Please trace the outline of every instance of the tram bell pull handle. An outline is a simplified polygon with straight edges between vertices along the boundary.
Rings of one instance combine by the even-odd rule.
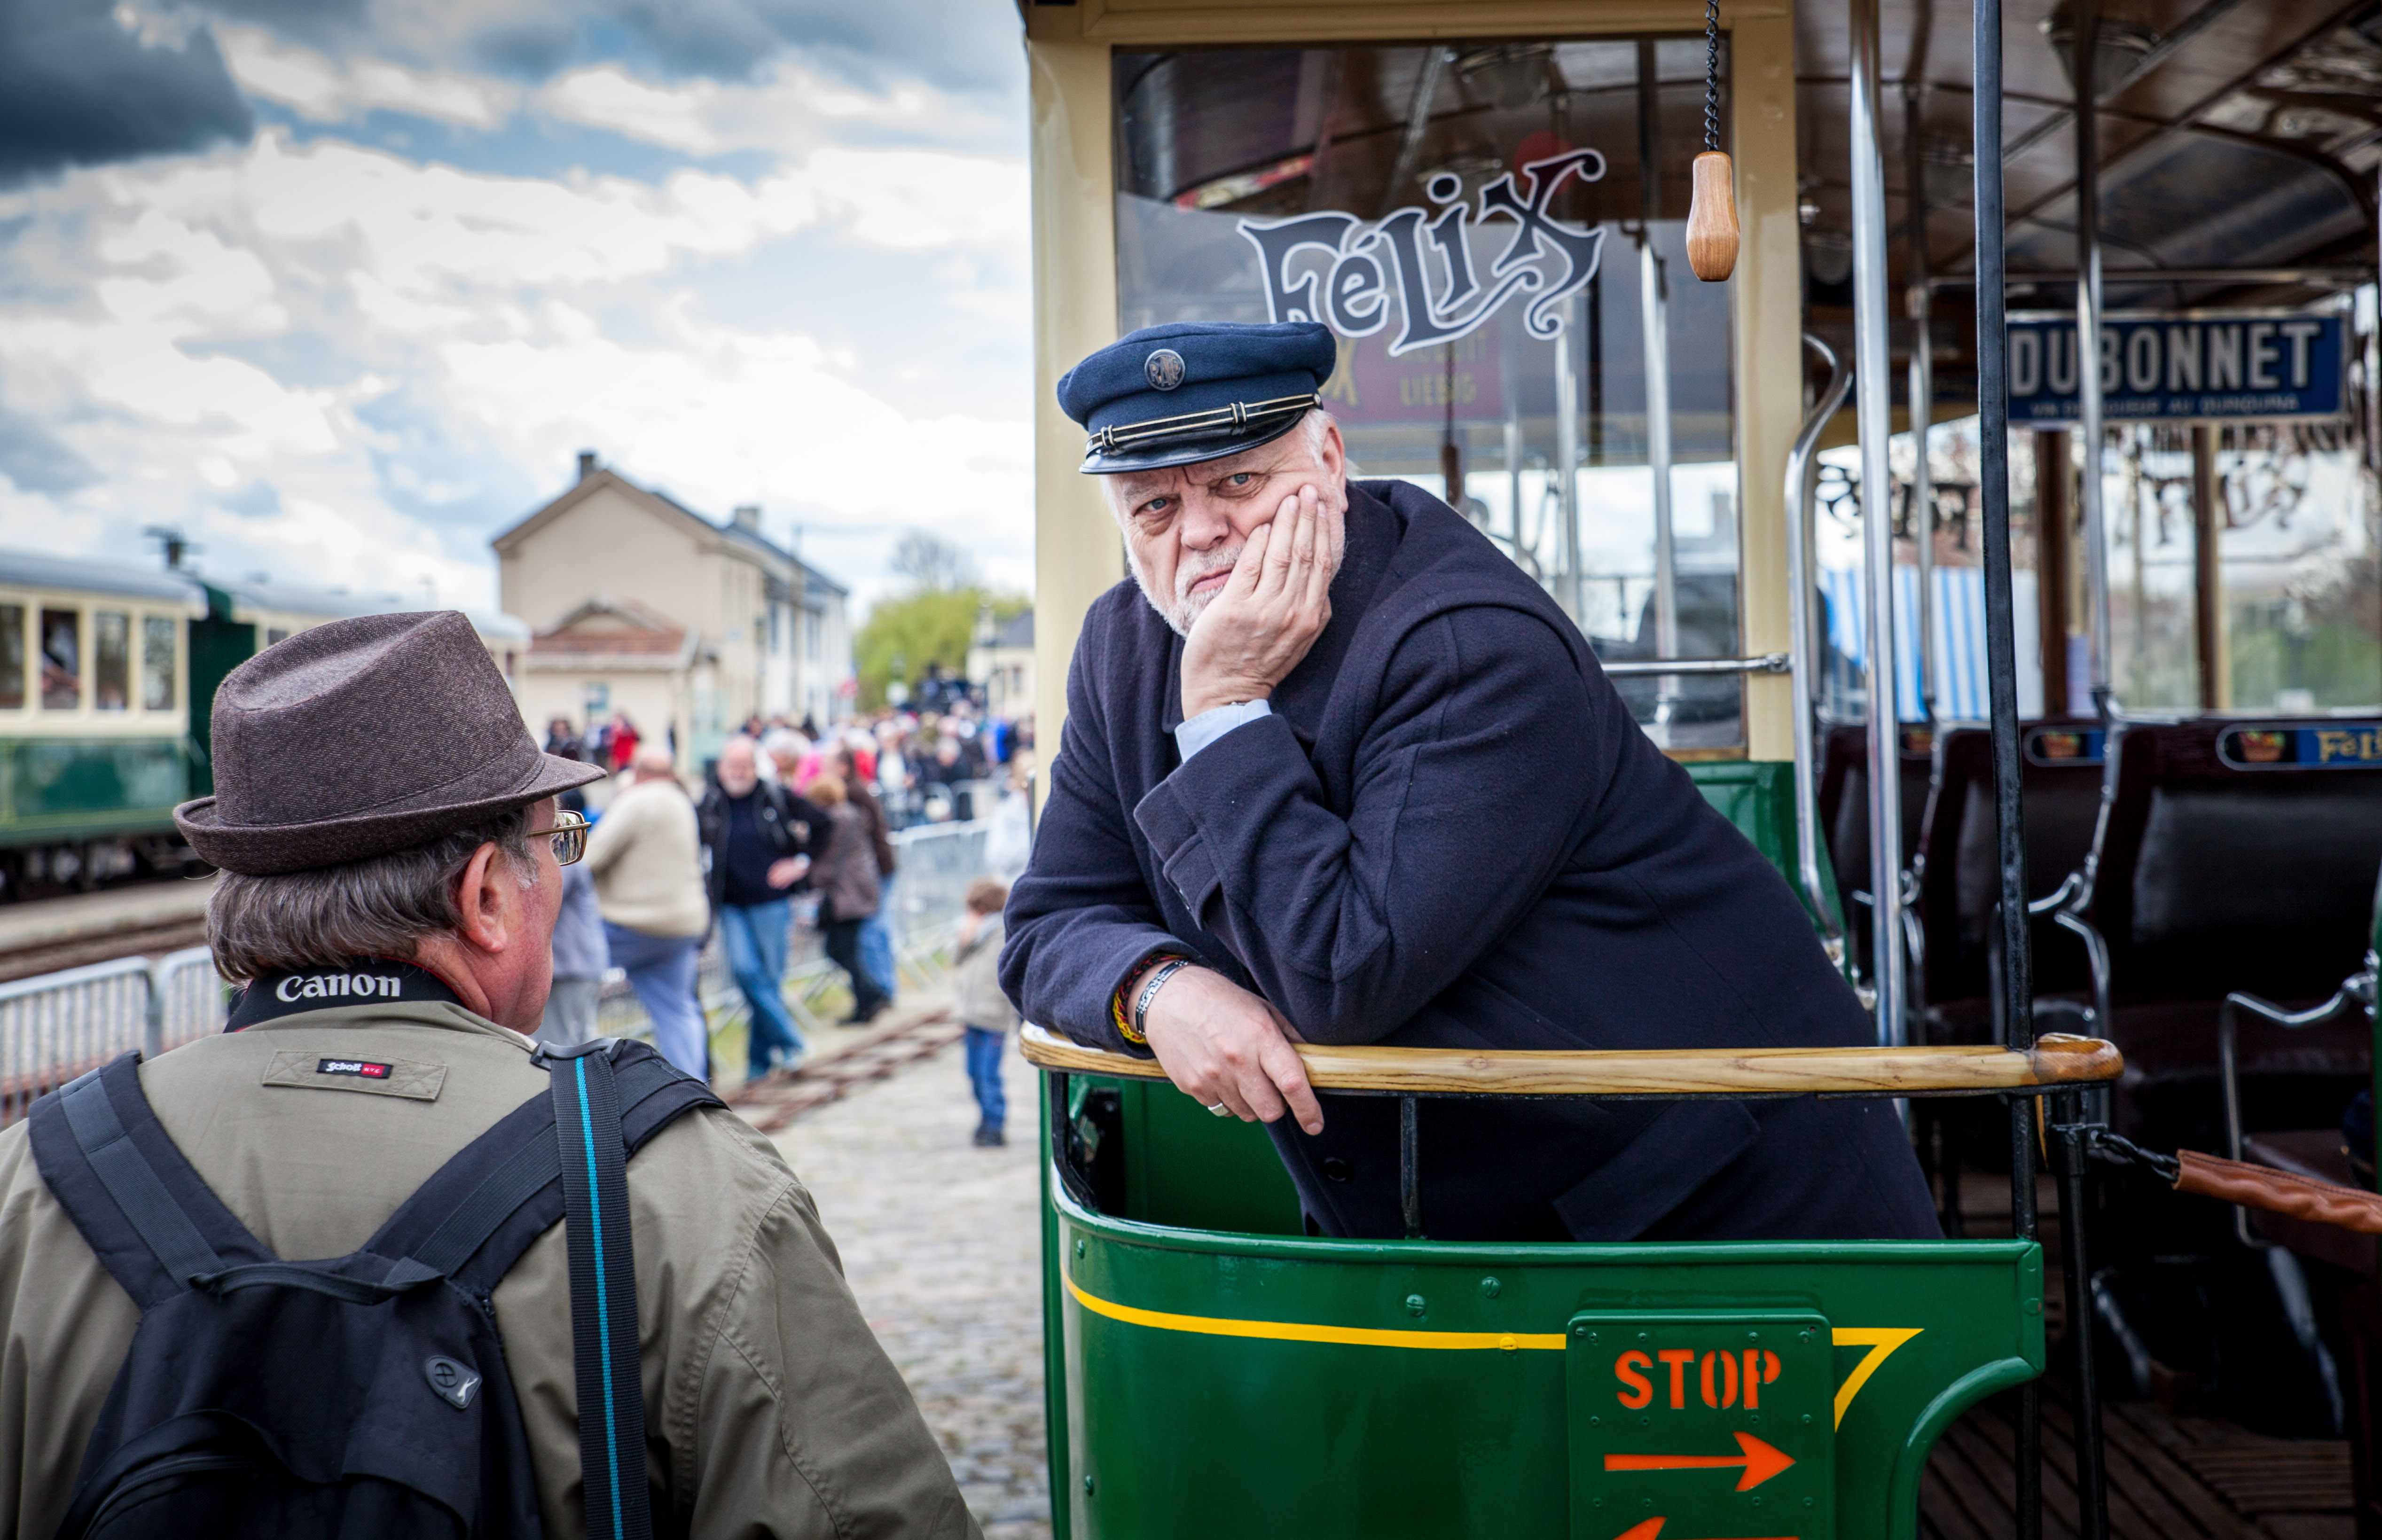
[[[1729,156],[1720,149],[1718,0],[1706,0],[1705,99],[1703,112],[1703,151],[1692,161],[1692,196],[1686,229],[1686,247],[1691,269],[1701,281],[1714,283],[1726,281],[1732,275],[1739,250],[1739,230],[1733,191],[1733,169]]]
[[[1733,190],[1733,169],[1727,153],[1710,149],[1696,155],[1692,166],[1692,199],[1686,229],[1686,247],[1690,266],[1698,278],[1706,282],[1724,282],[1731,276],[1738,253],[1740,237]]]

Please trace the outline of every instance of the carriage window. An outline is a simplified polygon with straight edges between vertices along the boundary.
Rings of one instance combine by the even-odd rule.
[[[1323,320],[1340,335],[1340,366],[1323,391],[1360,476],[1404,478],[1446,498],[1565,606],[1607,660],[1736,656],[1738,647],[1731,324],[1728,286],[1698,283],[1683,257],[1690,160],[1701,148],[1704,42],[1700,38],[1118,54],[1115,57],[1117,261],[1123,329],[1182,321]],[[1673,750],[1732,752],[1741,741],[1739,681],[1721,678],[1621,681],[1639,719]]]
[[[141,672],[143,708],[153,711],[173,711],[177,701],[175,622],[167,617],[149,617],[143,619]]]
[[[81,704],[81,661],[80,616],[78,610],[44,608],[41,613],[40,630],[41,640],[42,703],[44,709],[73,710]]]
[[[94,663],[94,692],[96,707],[103,712],[121,712],[130,705],[130,616],[121,612],[99,611],[93,615]]]
[[[21,710],[26,703],[26,667],[25,607],[19,605],[0,605],[0,709]]]
[[[267,646],[276,644],[288,639],[291,632],[289,629],[268,627],[265,633]]]

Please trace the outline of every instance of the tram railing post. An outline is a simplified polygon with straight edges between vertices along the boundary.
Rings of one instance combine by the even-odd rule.
[[[2007,272],[2003,165],[2003,33],[2001,0],[1975,0],[1972,15],[1972,148],[1980,463],[1991,749],[1996,806],[2002,1007],[2009,1047],[2024,1049],[2032,1044],[2031,921],[2025,855],[2010,529],[2006,300]],[[2020,1387],[2014,1457],[2016,1533],[2020,1540],[2038,1540],[2041,1534],[2041,1386],[2032,1380]],[[2012,1234],[2022,1241],[2036,1238],[2037,1097],[2017,1096],[2010,1100],[2009,1134]]]
[[[2080,1540],[2107,1540],[2108,1525],[2103,1440],[2093,1340],[2093,1303],[2087,1239],[2089,1131],[2083,1094],[2068,1091],[2053,1098],[2057,1112],[2050,1132],[2059,1192],[2060,1222],[2067,1310],[2067,1334],[2071,1351],[2074,1400],[2072,1412]]]
[[[1400,1096],[1400,1198],[1406,1238],[1411,1240],[1422,1239],[1424,1235],[1418,1167],[1418,1098],[1413,1095]]]

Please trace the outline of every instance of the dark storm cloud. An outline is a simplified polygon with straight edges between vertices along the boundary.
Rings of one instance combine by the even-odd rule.
[[[245,140],[253,127],[251,112],[231,79],[211,33],[201,29],[179,43],[148,43],[115,21],[109,0],[0,0],[0,185],[13,184],[75,165],[89,165],[160,153],[193,151],[226,140]]]
[[[0,472],[24,492],[48,494],[68,493],[98,481],[98,473],[81,456],[33,422],[0,408]]]

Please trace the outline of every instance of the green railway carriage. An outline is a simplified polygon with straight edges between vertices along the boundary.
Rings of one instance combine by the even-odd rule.
[[[2177,1194],[2166,1149],[2224,1150],[2269,1173],[2371,1185],[2336,1120],[2374,1072],[2374,898],[2382,854],[2382,634],[2374,628],[2377,423],[2374,173],[2382,158],[2382,25],[2368,4],[2198,0],[1020,0],[1033,97],[1040,736],[1055,744],[1078,617],[1123,571],[1119,543],[1052,389],[1071,363],[1135,327],[1174,320],[1326,321],[1342,344],[1324,394],[1360,474],[1415,480],[1466,514],[1570,612],[1653,737],[1793,883],[1878,1022],[1872,1062],[1749,1067],[1698,1057],[1303,1052],[1318,1085],[1384,1095],[1902,1094],[1951,1239],[1924,1244],[1473,1246],[1432,1241],[1407,1141],[1408,1240],[1316,1239],[1258,1131],[1214,1120],[1142,1066],[1027,1029],[1043,1081],[1045,1318],[1054,1525],[1062,1535],[1568,1535],[1574,1540],[1851,1540],[1920,1534],[1922,1473],[1947,1426],[1986,1397],[2011,1390],[2017,1438],[1983,1532],[2042,1533],[2041,1375],[2073,1404],[2072,1528],[2108,1534],[2098,1402],[2199,1386],[2207,1412],[2352,1445],[2360,1540],[2382,1534],[2374,1241]],[[1689,237],[1715,148],[1740,236],[1733,275],[1699,283]],[[2037,1165],[2057,1192],[2063,1327],[2047,1338]],[[1962,1170],[2009,1181],[2005,1233],[1965,1239]],[[2335,541],[2259,546],[2276,512]],[[1974,416],[1948,457],[1909,432]],[[2271,349],[2247,389],[2253,327]]]
[[[181,874],[195,864],[171,823],[173,806],[213,789],[208,752],[211,702],[224,676],[264,646],[329,619],[408,607],[394,596],[367,596],[262,581],[215,583],[192,574],[18,552],[0,552],[0,903]],[[508,616],[474,616],[474,623],[502,666],[527,650],[527,628]]]

